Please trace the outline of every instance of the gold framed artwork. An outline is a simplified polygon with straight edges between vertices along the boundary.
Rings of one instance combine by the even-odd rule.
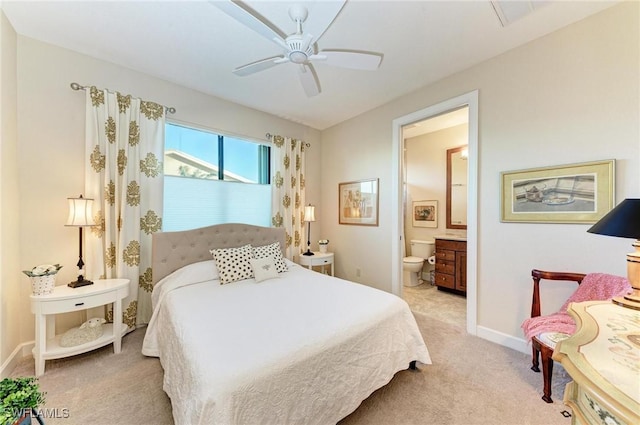
[[[428,200],[426,201],[414,201],[412,205],[412,225],[416,227],[438,228],[438,221],[437,200]]]
[[[378,186],[378,179],[367,179],[351,182],[339,183],[339,224],[373,226],[378,226],[378,209],[379,205]]]
[[[501,222],[557,223],[577,223],[582,224],[595,223],[614,207],[615,180],[615,160],[604,160],[600,161],[562,165],[506,172],[501,172]]]

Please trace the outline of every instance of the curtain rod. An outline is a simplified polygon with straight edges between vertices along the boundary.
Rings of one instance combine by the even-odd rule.
[[[79,90],[85,90],[91,87],[89,86],[83,86],[77,83],[73,82],[69,86],[74,90],[78,91]],[[166,113],[168,113],[172,114],[176,113],[176,109],[173,107],[169,107],[162,105],[164,108]]]
[[[312,145],[308,142],[303,142],[304,146],[308,148],[312,147],[310,146]],[[267,139],[271,139],[272,135],[273,134],[267,133],[266,134]]]

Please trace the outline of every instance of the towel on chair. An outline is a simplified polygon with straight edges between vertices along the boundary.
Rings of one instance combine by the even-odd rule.
[[[563,305],[557,313],[548,315],[529,318],[524,321],[521,326],[524,331],[526,339],[530,341],[532,337],[540,334],[544,332],[559,332],[571,335],[575,332],[575,322],[567,312],[568,305],[573,302],[578,302],[602,300],[608,300],[616,296],[621,296],[626,294],[631,291],[631,286],[629,282],[626,278],[619,276],[601,273],[590,273],[585,276],[582,282],[571,296]]]

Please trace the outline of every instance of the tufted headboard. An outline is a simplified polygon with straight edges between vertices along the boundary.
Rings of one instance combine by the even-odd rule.
[[[152,284],[154,285],[165,276],[186,265],[193,263],[213,259],[209,251],[213,249],[238,247],[248,244],[256,246],[266,245],[278,241],[284,254],[285,249],[285,228],[276,228],[264,227],[246,224],[229,223],[183,231],[154,233],[152,237]]]

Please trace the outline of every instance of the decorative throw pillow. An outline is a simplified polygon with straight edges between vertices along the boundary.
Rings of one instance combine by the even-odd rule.
[[[283,258],[279,242],[274,242],[274,243],[267,245],[257,247],[253,247],[253,257],[257,259],[269,257],[272,257],[276,267],[278,273],[283,272],[288,270],[287,266]]]
[[[221,284],[229,283],[244,279],[251,278],[253,274],[250,262],[252,258],[252,248],[250,244],[237,248],[214,249],[210,251],[213,256],[217,266],[220,277]]]
[[[254,275],[256,282],[260,282],[268,279],[277,278],[278,274],[273,258],[269,256],[264,258],[256,259],[251,259],[250,262]]]

